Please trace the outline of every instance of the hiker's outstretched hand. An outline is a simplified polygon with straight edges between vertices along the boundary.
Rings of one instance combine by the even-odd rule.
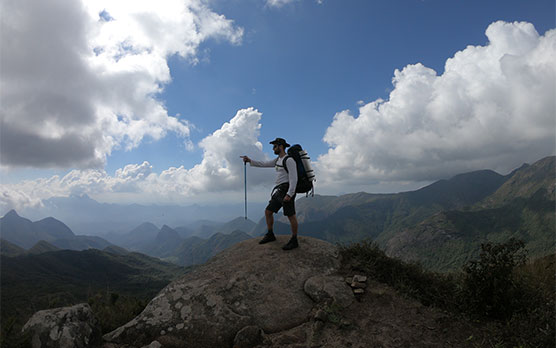
[[[240,156],[243,160],[244,164],[245,163],[251,162],[251,159],[247,156]]]

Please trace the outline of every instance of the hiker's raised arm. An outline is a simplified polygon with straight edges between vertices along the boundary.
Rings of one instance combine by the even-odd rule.
[[[277,159],[275,159],[268,161],[258,161],[250,159],[250,165],[254,167],[274,167],[276,163]]]

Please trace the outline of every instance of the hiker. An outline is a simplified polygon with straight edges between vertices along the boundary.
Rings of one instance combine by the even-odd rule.
[[[283,214],[289,219],[291,227],[292,235],[289,241],[281,248],[284,250],[290,250],[298,247],[297,233],[298,225],[295,209],[295,194],[297,182],[298,181],[296,163],[294,159],[289,157],[285,164],[283,161],[286,157],[286,148],[290,146],[283,138],[277,138],[269,143],[273,145],[274,154],[279,156],[271,161],[256,161],[251,159],[247,156],[241,156],[244,162],[254,167],[275,167],[277,173],[276,180],[276,185],[272,191],[269,203],[265,210],[265,215],[267,227],[267,232],[259,244],[263,244],[277,240],[273,231],[274,218],[273,214],[278,212],[283,207]],[[287,166],[287,171],[283,166]]]

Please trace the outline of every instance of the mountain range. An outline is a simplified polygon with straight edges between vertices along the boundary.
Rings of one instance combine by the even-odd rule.
[[[426,218],[418,224],[401,229],[382,239],[386,251],[391,255],[407,260],[418,261],[428,268],[441,271],[447,271],[459,268],[467,261],[478,256],[480,242],[504,242],[513,237],[524,241],[530,258],[537,258],[555,253],[556,247],[556,227],[555,214],[556,202],[555,157],[548,157],[530,165],[525,165],[509,175],[496,191],[470,206],[459,209],[443,210]]]
[[[96,236],[75,235],[69,227],[62,222],[52,217],[46,218],[35,222],[19,216],[15,210],[11,210],[4,217],[0,218],[0,234],[1,238],[26,249],[32,248],[35,244],[41,241],[47,242],[58,248],[62,249],[83,250],[93,248],[101,250],[111,245],[108,241]]]
[[[371,194],[362,192],[337,196],[320,196],[301,198],[296,201],[300,234],[342,244],[368,239],[374,240],[390,255],[407,260],[420,262],[429,269],[447,271],[458,269],[465,262],[476,257],[479,244],[490,241],[503,241],[514,236],[525,241],[531,258],[540,257],[554,252],[556,235],[554,219],[555,197],[555,156],[550,156],[530,165],[525,164],[507,175],[501,175],[488,169],[461,174],[447,180],[442,180],[415,191],[392,194]],[[182,265],[202,263],[219,251],[239,241],[266,233],[266,224],[263,217],[258,223],[242,218],[236,218],[226,223],[202,220],[173,228],[166,224],[159,228],[151,222],[141,223],[126,233],[112,233],[104,235],[105,240],[97,237],[75,236],[67,226],[51,217],[34,223],[22,218],[14,210],[1,219],[2,238],[28,250],[41,239],[60,249],[80,249],[84,239],[89,243],[98,243],[98,249],[119,247],[157,257]],[[275,222],[274,230],[276,234],[290,234],[288,221],[278,215]],[[15,235],[8,228],[15,219],[22,223]],[[22,235],[32,236],[22,241]],[[37,250],[49,249],[42,245]]]
[[[164,260],[172,262],[182,266],[186,266],[204,263],[221,251],[241,241],[252,238],[252,236],[240,230],[235,230],[230,233],[219,232],[213,233],[208,240],[195,235],[184,238],[175,230],[164,224],[152,242],[143,247],[139,251],[151,256],[159,257]]]
[[[483,242],[503,242],[514,236],[524,241],[531,260],[555,253],[556,221],[554,212],[556,207],[556,158],[552,156],[519,168],[506,176],[487,170],[466,173],[434,183],[419,190],[394,194],[369,194],[364,192],[338,196],[319,196],[298,199],[297,207],[300,224],[300,248],[297,255],[311,255],[307,235],[342,244],[369,239],[374,241],[391,256],[420,263],[428,269],[445,272],[458,270],[466,262],[477,257]],[[240,217],[225,223],[206,220],[180,225],[163,224],[160,229],[152,222],[139,223],[125,233],[105,234],[105,238],[77,235],[64,223],[52,217],[33,222],[10,210],[0,221],[1,307],[1,321],[5,324],[19,320],[18,330],[30,315],[37,310],[87,301],[101,293],[115,301],[122,295],[146,300],[158,293],[178,296],[176,291],[159,291],[174,279],[186,273],[199,275],[199,268],[182,266],[200,264],[232,245],[254,245],[236,254],[239,261],[227,263],[241,274],[233,277],[227,272],[220,277],[228,295],[230,290],[251,289],[252,281],[245,269],[253,263],[247,253],[266,253],[255,241],[237,242],[263,234],[267,228],[264,219],[254,222]],[[372,309],[382,306],[384,310],[377,317],[387,317],[392,310],[393,294],[380,291],[373,282],[368,299],[373,299],[359,315],[368,319]],[[399,317],[414,315],[409,324],[422,323],[423,306],[412,306],[399,313]],[[274,229],[277,234],[289,234],[289,224],[277,216]],[[267,245],[275,250],[274,258],[295,258],[296,253],[284,253],[278,245]],[[215,277],[211,275],[202,281],[210,288]],[[340,327],[330,333],[351,332]],[[270,284],[276,281],[274,273],[262,272],[271,276]],[[461,337],[458,342],[474,337],[469,334]],[[163,307],[150,306],[160,313]],[[282,267],[293,264],[282,260]],[[343,275],[338,281],[345,287]],[[376,326],[376,321],[370,321],[371,328]],[[289,331],[284,339],[292,339]],[[431,323],[438,324],[438,316]]]
[[[204,263],[211,257],[230,246],[240,241],[251,238],[249,234],[238,229],[251,231],[256,224],[250,220],[242,218],[237,218],[226,223],[203,221],[189,227],[179,227],[175,229],[165,225],[159,230],[153,223],[144,223],[125,234],[111,234],[107,236],[110,242],[100,237],[75,235],[64,223],[51,217],[34,222],[20,216],[13,210],[0,219],[0,254],[7,256],[16,256],[26,254],[38,254],[49,251],[98,249],[117,254],[124,255],[129,251],[136,251],[154,257],[173,262],[181,266],[186,266]]]
[[[431,270],[448,271],[459,269],[466,261],[477,257],[480,244],[491,241],[498,242],[514,237],[524,240],[531,258],[541,257],[555,252],[555,238],[556,234],[554,218],[555,204],[555,157],[551,156],[538,161],[532,165],[524,165],[505,176],[489,170],[477,171],[458,175],[448,180],[439,181],[416,191],[382,195],[359,193],[340,196],[320,196],[313,199],[300,199],[298,206],[300,225],[300,233],[338,243],[348,243],[365,239],[374,240],[390,255],[409,261],[418,261]]]
[[[40,206],[26,207],[18,210],[18,214],[34,221],[53,216],[62,221],[77,235],[84,235],[103,236],[112,232],[117,234],[126,233],[144,222],[149,222],[159,226],[166,224],[170,226],[186,226],[191,225],[200,220],[217,220],[220,224],[229,221],[242,214],[244,210],[243,200],[235,204],[224,204],[208,207],[197,204],[173,205],[151,205],[129,204],[101,203],[84,194],[65,197],[53,197],[42,201]],[[266,204],[256,202],[248,203],[248,210],[254,212],[262,212]],[[4,211],[0,211],[0,215],[6,215],[10,209]]]

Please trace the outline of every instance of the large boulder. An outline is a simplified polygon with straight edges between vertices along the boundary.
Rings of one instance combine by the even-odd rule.
[[[277,242],[260,245],[256,239],[246,240],[235,245],[216,256],[207,263],[167,286],[150,302],[142,313],[127,324],[104,336],[106,341],[119,345],[145,346],[155,341],[161,343],[163,347],[232,347],[235,342],[256,342],[260,340],[259,329],[264,333],[275,333],[293,328],[311,320],[314,311],[320,301],[333,301],[349,307],[354,295],[341,278],[328,276],[337,272],[340,266],[339,253],[334,245],[314,238],[299,237],[300,248],[285,252],[280,247],[287,242],[288,236],[278,236]],[[308,279],[311,296],[305,292],[304,288]],[[337,284],[329,287],[323,283],[325,279]]]
[[[93,314],[89,305],[85,303],[67,307],[39,311],[33,315],[23,327],[23,332],[30,332],[32,339],[32,348],[84,348],[101,342],[101,330],[97,320]]]

